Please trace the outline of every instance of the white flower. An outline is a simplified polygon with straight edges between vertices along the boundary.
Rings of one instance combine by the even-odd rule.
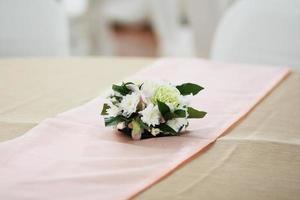
[[[142,86],[141,90],[143,94],[146,98],[149,98],[153,96],[156,90],[159,86],[159,84],[155,82],[151,81],[145,81]]]
[[[125,96],[124,96],[120,104],[120,107],[122,111],[123,109],[123,114],[125,117],[129,117],[132,113],[136,112],[136,109],[138,104],[140,100],[140,95],[136,93],[131,93],[133,94],[129,94]]]
[[[110,98],[114,96],[121,97],[122,97],[122,93],[121,95],[119,92],[112,90],[108,90],[110,91],[106,91],[104,95],[106,98]]]
[[[179,103],[180,101],[180,106],[189,106],[190,105],[190,101],[193,96],[192,94],[184,96],[180,95]]]
[[[141,120],[145,123],[150,126],[150,125],[154,126],[159,124],[160,123],[161,113],[159,111],[158,106],[154,106],[153,104],[148,104],[148,106],[143,110],[139,112],[142,115]]]
[[[125,122],[121,122],[117,124],[117,129],[124,129],[125,127]]]
[[[169,108],[171,112],[174,112],[175,108],[175,106],[174,105],[170,103],[166,103],[166,104]]]
[[[137,93],[141,93],[140,92],[138,85],[134,84],[127,84],[126,87],[132,91]]]
[[[181,127],[185,125],[187,125],[187,119],[185,118],[175,118],[167,121],[167,125],[171,127],[171,128],[177,132],[178,132]]]
[[[156,128],[152,128],[151,130],[151,134],[154,136],[158,135],[160,133],[160,129]]]
[[[113,103],[118,103],[118,101],[116,97],[114,96],[110,98],[110,101]]]
[[[126,87],[132,91],[134,91],[132,92],[140,96],[140,99],[138,109],[140,110],[144,109],[146,104],[147,104],[147,100],[145,98],[143,94],[139,88],[140,87],[136,84],[128,84]]]
[[[120,110],[121,111],[119,107],[111,103],[108,104],[110,108],[109,107],[106,111],[108,115],[108,117],[115,117],[120,114]]]
[[[153,97],[152,96],[152,101],[156,103],[157,102],[159,101],[164,103],[167,104],[172,104],[174,108],[178,106],[180,102],[179,103],[180,96],[181,96],[179,91],[176,87],[166,84],[157,88]]]

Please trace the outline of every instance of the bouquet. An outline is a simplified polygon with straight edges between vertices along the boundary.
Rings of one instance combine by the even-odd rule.
[[[119,85],[113,85],[112,90],[106,99],[107,101],[103,106],[101,115],[104,115],[105,126],[112,126],[136,140],[155,137],[180,135],[183,129],[187,127],[189,118],[203,118],[206,114],[206,112],[198,110],[189,106],[189,98],[203,89],[201,86],[191,83],[185,83],[180,85],[174,86],[169,83],[165,83],[146,81],[145,82],[138,84],[131,82],[126,82]]]

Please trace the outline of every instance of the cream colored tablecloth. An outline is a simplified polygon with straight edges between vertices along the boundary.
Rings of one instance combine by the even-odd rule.
[[[137,199],[280,199],[300,199],[300,74],[294,72],[281,84],[241,122],[233,129],[229,131],[192,161],[178,170],[170,176],[138,196]],[[0,141],[11,139],[24,133],[42,120],[81,104],[99,95],[111,84],[152,63],[153,59],[123,58],[86,58],[44,59],[0,59]]]

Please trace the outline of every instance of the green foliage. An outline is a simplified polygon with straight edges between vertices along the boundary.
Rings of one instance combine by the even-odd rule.
[[[165,89],[162,87],[160,96],[156,93],[156,98],[151,97],[152,103],[157,105],[160,112],[163,118],[160,118],[160,124],[153,127],[148,125],[141,120],[142,115],[138,111],[145,109],[145,102],[140,102],[137,107],[135,112],[130,115],[131,116],[126,117],[121,114],[115,117],[109,117],[107,112],[110,107],[107,103],[103,104],[101,115],[107,115],[104,118],[105,122],[105,126],[115,126],[124,121],[127,130],[129,130],[132,137],[136,139],[136,137],[141,135],[134,135],[137,134],[142,134],[142,138],[146,133],[152,137],[151,132],[151,128],[158,128],[160,132],[157,136],[167,135],[175,135],[173,136],[179,135],[181,130],[186,126],[182,125],[178,131],[175,131],[171,126],[167,125],[167,121],[176,118],[201,118],[205,117],[207,113],[193,108],[186,105],[180,105],[180,95],[195,95],[199,93],[204,88],[196,84],[190,83],[185,83],[169,89],[169,86]],[[112,88],[116,93],[111,95],[109,98],[112,104],[119,107],[119,104],[125,96],[133,93],[131,86],[135,87],[136,86],[141,90],[143,83],[135,85],[133,82],[126,82],[119,85],[113,85]],[[175,109],[174,111],[170,109],[171,103]],[[129,128],[129,124],[133,126]],[[154,129],[153,131],[158,131]]]
[[[148,124],[146,124],[138,117],[134,119],[136,120],[135,121],[139,123],[140,127],[142,127],[144,129],[148,129],[150,128],[146,125]]]
[[[157,104],[160,112],[164,119],[167,120],[172,118],[172,114],[170,109],[168,105],[160,101],[157,101]]]
[[[132,127],[132,134],[139,134],[143,132],[143,129],[138,121],[134,120],[132,122],[133,129]]]
[[[202,118],[207,114],[206,112],[197,110],[191,107],[188,107],[188,118]]]
[[[125,86],[127,85],[123,83],[121,86],[117,85],[114,84],[112,87],[113,90],[119,93],[124,96],[130,93],[131,91]]]
[[[119,116],[106,118],[104,119],[105,121],[105,126],[114,126],[121,122],[126,122],[127,120],[126,118],[120,115]]]
[[[175,110],[174,113],[174,117],[177,118],[185,118],[186,116],[186,111],[181,109],[177,109],[179,110]]]
[[[183,84],[175,87],[180,91],[181,95],[187,95],[191,94],[195,95],[204,88],[196,84],[190,83],[185,83]]]
[[[102,107],[101,115],[107,115],[108,113],[107,114],[107,109],[111,108],[110,107],[109,105],[105,103],[104,105],[103,103],[103,109]]]
[[[156,127],[158,128],[164,133],[169,133],[173,135],[177,135],[179,133],[177,132],[169,126],[166,124],[161,124]]]

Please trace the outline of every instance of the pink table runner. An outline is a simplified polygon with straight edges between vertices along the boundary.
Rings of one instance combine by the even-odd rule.
[[[132,197],[150,186],[174,170],[216,139],[245,115],[288,74],[289,70],[285,68],[240,65],[216,63],[198,59],[163,59],[146,69],[138,73],[132,78],[137,79],[164,79],[175,83],[188,82],[198,83],[206,88],[199,95],[195,96],[192,103],[193,107],[205,110],[209,114],[203,119],[190,121],[189,132],[179,137],[170,137],[156,138],[138,141],[133,141],[119,133],[114,132],[109,128],[105,128],[99,114],[103,99],[99,97],[84,105],[58,115],[54,118],[47,119],[21,137],[0,144],[0,199],[59,199],[68,200],[83,199],[87,200],[104,199],[127,199]]]

